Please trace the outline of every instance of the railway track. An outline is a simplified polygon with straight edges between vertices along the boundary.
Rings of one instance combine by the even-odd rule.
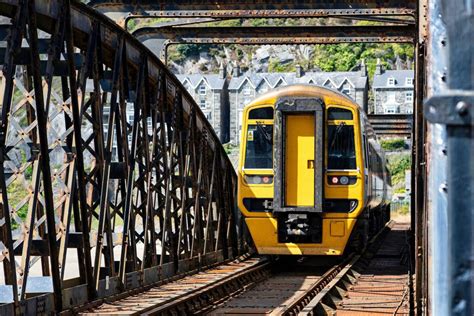
[[[120,297],[106,301],[98,301],[73,312],[83,315],[121,314],[126,315],[182,315],[197,314],[220,315],[241,314],[256,315],[260,314],[281,315],[346,315],[378,313],[396,315],[406,315],[409,311],[410,286],[405,244],[408,226],[391,222],[379,234],[372,239],[364,254],[351,256],[344,261],[336,264],[323,264],[316,258],[302,258],[289,263],[290,259],[270,260],[266,258],[244,257],[239,260],[212,267],[180,279],[153,286],[139,293],[125,293]]]
[[[410,278],[407,267],[408,259],[405,252],[407,226],[391,222],[379,234],[372,239],[366,252],[361,255],[355,255],[343,262],[323,271],[319,268],[312,267],[312,274],[305,271],[304,266],[292,265],[292,270],[297,268],[298,272],[280,272],[256,286],[251,290],[241,294],[237,297],[228,301],[212,311],[208,315],[263,315],[357,315],[378,314],[405,315],[409,314],[409,282]]]
[[[374,241],[363,256],[357,256],[315,297],[306,305],[298,315],[373,315],[410,315],[411,279],[408,254],[409,252],[407,239],[409,224],[390,222],[388,230],[383,231],[384,237]]]
[[[270,262],[265,258],[243,256],[237,260],[216,266],[188,275],[176,280],[168,280],[142,290],[111,297],[106,300],[99,300],[65,313],[66,314],[93,315],[135,315],[168,314],[172,315],[179,314],[199,314],[202,310],[224,298],[237,294],[253,284],[267,278],[270,274]]]

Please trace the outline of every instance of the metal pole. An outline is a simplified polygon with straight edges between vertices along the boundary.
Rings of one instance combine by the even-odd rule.
[[[429,274],[430,296],[428,313],[435,315],[472,315],[473,293],[471,258],[473,254],[473,187],[474,171],[472,157],[474,144],[472,134],[474,95],[473,41],[474,23],[473,15],[474,1],[470,0],[460,1],[434,0],[429,2],[429,61],[426,68],[429,72],[428,81],[430,99],[425,104],[424,114],[429,122],[429,139],[430,143],[428,164],[429,188],[428,210],[429,214],[429,241],[430,269]]]

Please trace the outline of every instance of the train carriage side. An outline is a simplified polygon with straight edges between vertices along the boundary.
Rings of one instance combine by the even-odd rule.
[[[342,255],[359,218],[364,218],[367,225],[357,225],[357,232],[366,233],[373,229],[372,221],[378,207],[383,204],[386,196],[384,159],[381,155],[381,149],[365,116],[354,102],[339,93],[323,88],[299,85],[286,87],[270,92],[255,100],[244,109],[239,166],[238,191],[238,205],[244,216],[258,253],[265,254],[306,255]],[[318,112],[318,106],[323,110]]]

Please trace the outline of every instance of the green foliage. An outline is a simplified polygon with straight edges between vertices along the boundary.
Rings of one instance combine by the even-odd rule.
[[[224,149],[227,155],[228,155],[234,152],[234,151],[239,147],[230,143],[225,143],[227,144],[223,144]]]
[[[15,180],[8,186],[7,191],[9,206],[12,208],[16,207],[25,197],[27,193],[21,182],[17,179]],[[26,219],[28,210],[28,203],[25,203],[22,207],[17,210],[16,213],[21,219],[23,221]],[[16,222],[12,217],[11,225],[13,230],[19,227],[20,223]]]
[[[137,28],[137,20],[135,19],[131,19],[127,21],[126,29],[130,32],[131,32]]]
[[[363,58],[368,68],[369,75],[373,76],[378,57],[380,58],[382,65],[386,68],[390,69],[394,63],[397,55],[403,60],[413,59],[414,50],[412,45],[406,44],[386,44],[362,43],[354,44],[315,45],[315,49],[312,58],[312,64],[324,71],[348,71],[359,63]]]
[[[405,187],[401,186],[399,187],[394,190],[394,193],[404,193],[406,192]]]
[[[264,19],[262,18],[260,19],[252,19],[250,22],[251,26],[256,27],[262,26],[266,26],[270,24],[268,24],[268,19]]]
[[[241,26],[242,24],[242,20],[240,19],[231,19],[229,20],[225,20],[217,22],[211,23],[209,23],[209,26],[215,26],[228,27],[232,27]]]
[[[388,167],[391,174],[392,186],[403,183],[405,180],[405,170],[410,169],[411,165],[411,158],[410,154],[399,154],[395,155],[391,155],[387,157],[389,157],[389,163]]]
[[[401,150],[405,148],[405,143],[404,139],[401,139],[397,138],[395,139],[391,139],[381,140],[381,142],[380,142],[383,149],[387,151],[392,151]]]
[[[294,72],[295,70],[295,64],[291,63],[287,63],[283,64],[276,60],[271,59],[269,63],[268,70],[270,72]]]
[[[398,213],[402,215],[405,215],[409,214],[410,210],[410,208],[409,204],[402,204],[398,210]]]

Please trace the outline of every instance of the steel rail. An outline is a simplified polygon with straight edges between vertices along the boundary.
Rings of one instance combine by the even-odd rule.
[[[335,308],[334,302],[332,299],[328,298],[331,293],[337,293],[338,296],[341,296],[344,289],[347,289],[347,284],[352,284],[355,279],[361,274],[360,270],[363,270],[370,262],[372,255],[375,254],[382,245],[385,236],[387,235],[388,231],[394,227],[395,223],[391,221],[376,235],[371,239],[363,253],[355,256],[341,269],[340,269],[338,274],[298,313],[299,316],[314,315],[323,315],[328,313],[325,309],[325,304],[328,304]],[[396,310],[399,310],[406,296],[404,291],[402,297],[402,301],[397,305]],[[409,279],[410,275],[406,278]]]
[[[345,269],[347,262],[353,261],[354,255],[351,255],[343,262],[331,268],[321,276],[321,278],[316,282],[304,293],[303,293],[287,306],[277,308],[272,311],[271,315],[295,315],[301,310],[319,293],[339,274],[341,270]]]
[[[74,309],[73,313],[82,315],[119,312],[136,315],[163,314],[172,314],[177,313],[196,314],[207,308],[216,302],[228,296],[234,295],[254,283],[259,282],[270,275],[270,262],[265,259],[256,260],[250,256],[242,256],[239,260],[210,266],[203,269],[148,286],[139,291],[134,290],[103,300],[99,300]],[[231,269],[239,266],[243,266],[235,271]],[[180,291],[168,290],[175,287]]]

